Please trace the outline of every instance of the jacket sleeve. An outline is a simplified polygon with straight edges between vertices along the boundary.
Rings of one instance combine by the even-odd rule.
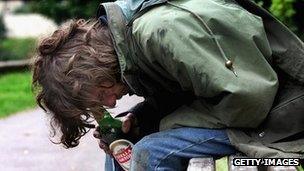
[[[180,106],[184,104],[190,103],[192,102],[194,97],[191,93],[187,92],[180,93],[176,94],[170,94],[167,92],[165,93],[158,93],[152,96],[148,97],[146,97],[144,101],[140,103],[139,103],[128,111],[129,112],[133,113],[136,117],[138,121],[138,125],[140,129],[140,136],[142,137],[149,134],[159,131],[159,126],[160,120],[168,114],[170,113]]]
[[[160,130],[167,129],[174,127],[185,126],[192,126],[211,127],[216,128],[223,127],[216,115],[211,115],[207,108],[211,107],[206,103],[204,99],[219,97],[225,94],[222,89],[224,83],[223,79],[235,80],[236,79],[234,74],[224,66],[225,62],[219,54],[218,50],[214,45],[213,39],[209,37],[206,32],[201,33],[201,40],[187,39],[187,35],[183,35],[183,31],[170,27],[165,27],[152,31],[141,31],[140,35],[135,37],[139,49],[143,55],[139,57],[139,65],[143,62],[146,66],[140,68],[144,70],[149,69],[146,73],[159,72],[152,75],[161,75],[171,81],[174,80],[181,88],[183,92],[191,92],[194,98],[188,104],[181,102],[177,105],[173,106],[171,111],[165,108],[175,103],[174,100],[179,98],[167,98],[173,95],[164,95],[156,97],[152,97],[153,101],[153,110],[157,113],[161,114],[158,119],[161,120]],[[143,36],[145,33],[152,33],[149,35]],[[147,117],[148,110],[147,113],[141,116]],[[167,84],[163,82],[157,82],[160,84]],[[152,105],[142,104],[144,106],[150,106]],[[155,114],[150,114],[150,116],[155,116]],[[219,66],[217,67],[209,67],[211,66]],[[148,109],[150,113],[152,110]]]

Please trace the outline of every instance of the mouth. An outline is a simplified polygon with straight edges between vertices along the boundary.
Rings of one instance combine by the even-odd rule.
[[[116,101],[112,104],[106,106],[110,108],[115,108],[116,106]]]

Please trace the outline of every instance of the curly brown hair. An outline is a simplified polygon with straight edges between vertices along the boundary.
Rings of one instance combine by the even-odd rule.
[[[51,127],[53,131],[53,137],[57,132],[55,128],[59,128],[61,135],[60,142],[67,148],[76,147],[79,143],[79,139],[89,131],[92,114],[102,112],[96,108],[101,107],[100,101],[92,98],[91,90],[102,86],[106,82],[113,85],[120,81],[120,72],[117,58],[108,28],[95,20],[88,21],[82,20],[71,20],[63,25],[50,36],[45,38],[38,44],[37,53],[32,66],[33,70],[33,87],[37,94],[36,98],[38,105],[48,113],[51,117]]]

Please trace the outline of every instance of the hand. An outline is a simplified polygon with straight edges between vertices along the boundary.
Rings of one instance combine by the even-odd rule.
[[[135,116],[131,113],[126,114],[128,115],[123,116],[121,120],[122,120],[122,132],[126,134],[132,134],[132,136],[136,136],[138,130],[135,129],[136,125],[136,120]],[[98,126],[95,130],[93,134],[93,136],[98,139],[99,139],[99,146],[105,153],[111,155],[112,157],[112,152],[109,148],[107,142],[105,141],[100,133],[100,127]]]
[[[135,128],[137,126],[136,119],[135,115],[132,113],[128,113],[127,115],[122,118],[122,129],[123,133],[127,134],[128,133],[135,130],[132,129]]]
[[[107,144],[105,140],[103,139],[101,134],[100,133],[100,127],[98,126],[93,133],[93,136],[99,140],[99,144],[98,142],[100,148],[103,150],[104,150],[105,153],[112,156],[112,153]]]

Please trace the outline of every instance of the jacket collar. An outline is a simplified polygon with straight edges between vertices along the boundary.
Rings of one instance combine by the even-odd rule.
[[[130,47],[129,43],[130,43],[127,38],[127,21],[122,9],[118,4],[111,2],[107,3],[102,3],[99,7],[97,14],[97,17],[104,16],[106,16],[107,20],[107,24],[110,32],[112,41],[117,55],[120,68],[121,76],[121,81],[128,85],[128,86],[130,90],[129,94],[131,95],[135,93],[136,92],[132,85],[129,82],[127,76],[129,75],[136,70],[136,66],[134,64],[130,55],[132,55],[130,52]]]
[[[108,27],[110,31],[112,40],[113,42],[114,48],[117,54],[121,72],[122,76],[126,69],[127,63],[130,62],[127,57],[128,53],[128,47],[126,39],[126,21],[125,17],[122,12],[120,7],[117,5],[113,3],[103,3],[100,7],[98,11],[99,11],[98,15],[106,15],[107,17]]]

